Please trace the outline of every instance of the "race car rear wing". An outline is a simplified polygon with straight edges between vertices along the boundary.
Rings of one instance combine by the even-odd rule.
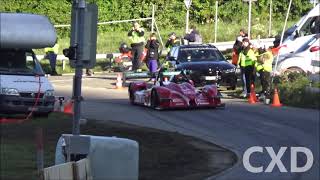
[[[11,48],[32,49],[36,49],[48,47],[53,47],[56,42],[57,38],[56,32],[54,27],[51,23],[47,17],[41,15],[18,13],[0,13],[0,48]]]

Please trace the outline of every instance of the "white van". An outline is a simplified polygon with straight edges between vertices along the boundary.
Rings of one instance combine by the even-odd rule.
[[[37,58],[32,49],[51,47],[56,43],[56,33],[54,27],[46,17],[32,14],[8,13],[0,13],[0,114],[10,114],[27,113],[32,111],[36,114],[40,114],[47,115],[53,111],[55,100],[53,87],[46,77]]]
[[[315,35],[319,33],[320,33],[320,4],[318,4],[312,9],[304,16],[293,26],[291,27],[285,32],[283,41],[283,45],[287,45],[286,46],[285,48],[281,48],[280,53],[281,54],[285,54],[296,51],[303,44],[309,40]]]
[[[276,69],[274,69],[274,73],[277,75],[284,73],[288,74],[289,73],[293,72],[307,74],[319,74],[320,70],[320,33],[315,35],[314,35],[310,40],[306,42],[299,48],[294,52],[290,53],[289,54],[280,56],[278,62]]]

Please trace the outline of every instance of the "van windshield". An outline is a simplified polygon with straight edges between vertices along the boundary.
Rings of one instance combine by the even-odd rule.
[[[0,74],[19,75],[44,75],[44,73],[41,67],[34,54],[32,51],[21,50],[11,49],[0,49]]]

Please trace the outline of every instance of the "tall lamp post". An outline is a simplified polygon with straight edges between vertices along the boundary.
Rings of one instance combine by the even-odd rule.
[[[268,37],[271,37],[272,29],[272,0],[270,0],[270,4],[269,7],[270,5],[269,14],[269,26]]]
[[[242,0],[245,2],[249,2],[249,6],[248,19],[248,37],[251,38],[251,17],[252,3],[253,2],[258,1],[256,0]]]
[[[185,32],[188,33],[189,29],[189,11],[192,1],[193,0],[184,0],[185,5],[187,10],[186,17],[186,27]]]
[[[217,25],[218,21],[218,1],[216,0],[215,7],[215,27],[214,40],[215,44],[217,40],[217,30],[218,26],[217,28],[218,24]]]

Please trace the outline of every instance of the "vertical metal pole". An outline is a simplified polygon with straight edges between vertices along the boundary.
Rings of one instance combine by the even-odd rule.
[[[155,6],[153,3],[152,8],[152,22],[151,31],[153,34],[154,30],[155,16]]]
[[[216,44],[217,40],[217,35],[218,21],[218,1],[216,1],[215,6],[215,28],[214,41]]]
[[[286,27],[288,18],[290,12],[292,1],[293,0],[290,0],[288,10],[286,16],[285,23],[283,27],[283,30],[281,35],[280,46],[282,46],[282,42],[283,40]],[[276,61],[274,68],[275,71],[277,68],[278,62],[281,52],[279,49],[279,52],[277,56]],[[272,77],[272,81],[273,83],[273,79]]]
[[[41,127],[38,127],[36,130],[36,136],[37,158],[37,162],[38,174],[39,174],[41,178],[43,176],[42,171],[44,167],[44,162],[43,141],[43,131]]]
[[[272,0],[270,0],[270,4],[269,17],[269,26],[268,37],[271,37],[272,25]]]
[[[249,0],[249,6],[248,21],[248,38],[251,39],[251,14],[252,4],[252,0]]]
[[[82,101],[81,93],[82,73],[83,66],[81,61],[83,53],[81,50],[83,48],[78,48],[76,54],[76,66],[74,80],[73,93],[74,107],[73,126],[72,131],[73,135],[79,135],[80,133],[80,126],[81,104],[81,99]],[[77,17],[78,15],[78,21],[76,25],[77,31],[77,45],[78,47],[82,47],[84,43],[83,35],[84,29],[84,24],[85,12],[86,4],[85,0],[74,0],[73,3],[77,3],[78,12]]]
[[[186,27],[185,32],[188,33],[189,29],[189,8],[187,8],[186,19]]]
[[[161,42],[162,47],[164,47],[163,41],[160,33],[156,22],[155,23],[155,27],[157,32],[159,36],[160,44]]]

